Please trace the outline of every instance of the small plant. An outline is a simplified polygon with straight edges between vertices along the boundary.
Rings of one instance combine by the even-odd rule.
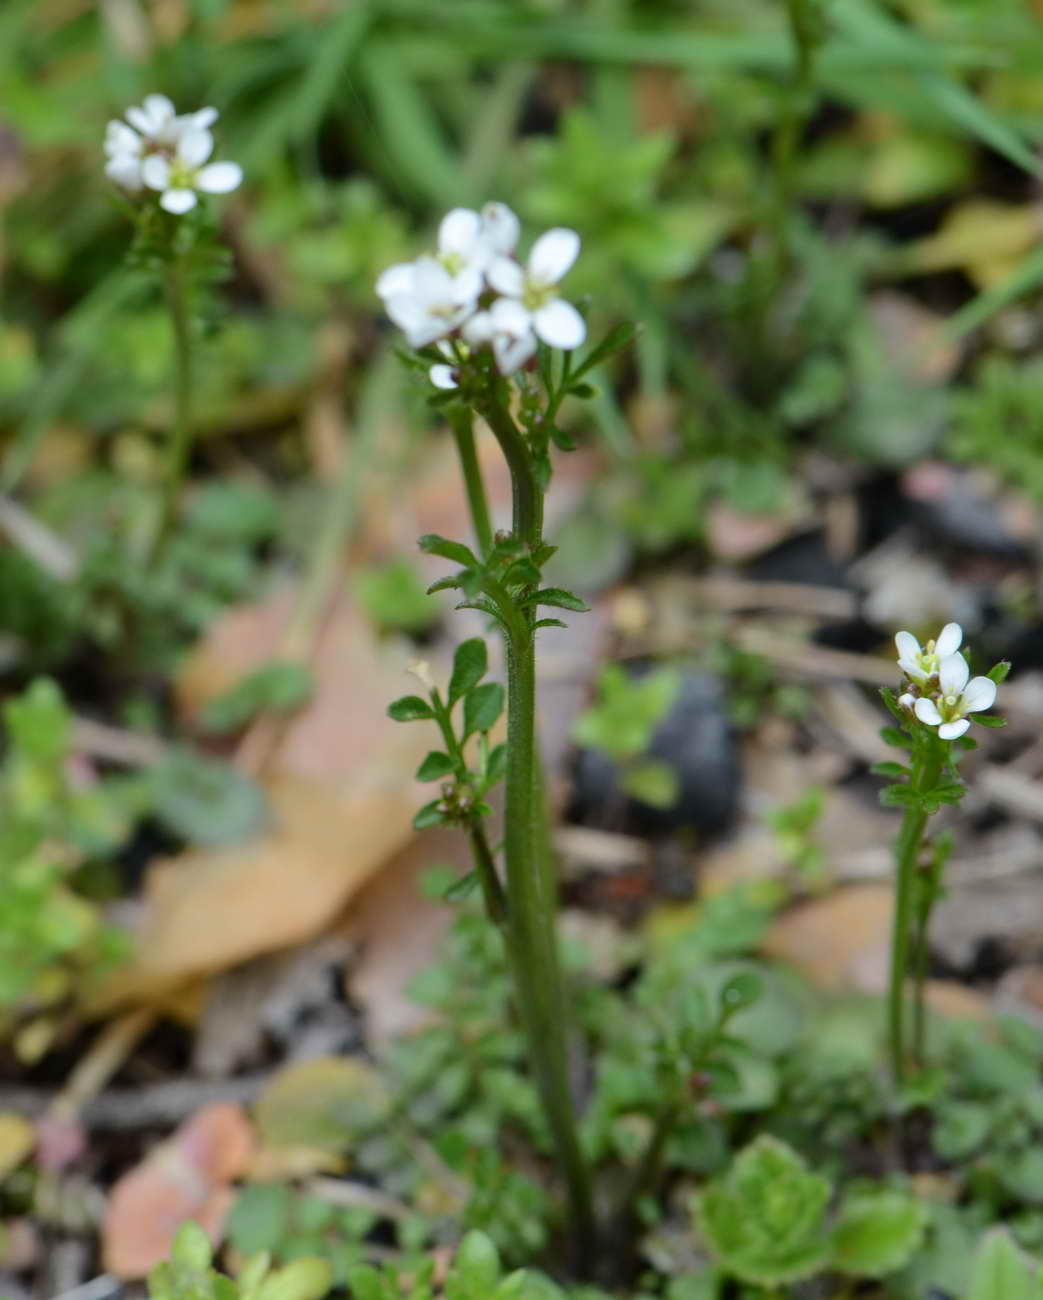
[[[279,1269],[272,1269],[268,1255],[263,1252],[249,1260],[235,1278],[229,1278],[212,1268],[213,1248],[205,1230],[190,1220],[181,1226],[172,1247],[170,1259],[153,1269],[148,1278],[150,1300],[310,1300],[321,1300],[329,1292],[331,1280],[330,1266],[323,1259],[299,1258]]]
[[[985,713],[995,702],[997,686],[1008,675],[1009,663],[996,664],[987,675],[971,678],[967,662],[959,649],[963,638],[960,626],[952,622],[923,646],[907,631],[898,632],[895,638],[904,679],[900,695],[885,689],[882,697],[902,729],[884,728],[883,738],[890,744],[908,751],[909,763],[883,762],[873,770],[894,781],[880,793],[884,804],[906,809],[895,849],[897,880],[892,944],[889,998],[889,1029],[892,1066],[896,1082],[902,1082],[910,1055],[923,1062],[925,1033],[925,985],[928,959],[927,936],[931,910],[941,891],[944,867],[952,842],[946,837],[932,843],[924,839],[929,819],[943,805],[958,804],[966,791],[956,768],[961,751],[977,747],[967,734],[973,713],[981,726],[1002,727],[1003,719]],[[911,975],[914,980],[912,1044],[906,1038],[906,983]]]
[[[794,872],[800,884],[807,889],[818,890],[826,886],[829,880],[824,850],[816,838],[815,831],[824,806],[824,790],[820,787],[813,787],[792,802],[774,809],[767,814],[767,820],[776,835],[780,854],[785,865]]]
[[[521,231],[516,215],[502,203],[490,203],[480,212],[454,208],[440,223],[436,253],[387,269],[376,286],[391,319],[402,328],[415,354],[408,362],[427,376],[435,391],[431,403],[446,410],[457,444],[477,548],[435,535],[420,539],[422,549],[457,564],[458,570],[431,588],[460,591],[463,607],[477,609],[503,634],[507,666],[507,742],[501,761],[480,748],[477,774],[471,774],[460,747],[470,734],[487,732],[500,712],[504,693],[497,683],[478,685],[486,666],[485,647],[477,640],[460,648],[446,702],[428,681],[429,700],[411,696],[392,705],[391,716],[403,721],[433,720],[441,730],[446,749],[432,753],[421,770],[427,780],[452,776],[441,797],[422,808],[417,825],[464,824],[468,829],[488,915],[503,930],[520,1014],[546,1119],[567,1190],[576,1260],[593,1259],[595,1227],[589,1170],[579,1143],[567,1069],[567,1006],[555,933],[556,895],[535,729],[535,657],[538,631],[561,621],[541,616],[541,608],[582,611],[585,603],[566,590],[542,585],[541,570],[554,551],[543,539],[544,496],[551,474],[550,444],[566,450],[574,444],[557,422],[565,399],[592,395],[584,375],[624,343],[630,331],[615,331],[575,366],[572,353],[586,341],[587,325],[577,308],[560,296],[558,285],[579,256],[580,238],[573,229],[555,228],[538,237],[524,262],[514,255]],[[492,536],[472,427],[475,415],[485,420],[499,444],[512,478],[512,531]],[[486,788],[502,772],[506,787],[503,836],[504,884],[483,828]],[[450,712],[463,697],[463,731],[454,731]]]
[[[668,763],[646,756],[655,730],[673,705],[681,689],[681,675],[673,668],[658,668],[642,676],[631,675],[620,664],[609,664],[598,678],[598,702],[579,716],[574,726],[573,737],[578,743],[603,752],[619,765],[621,790],[639,801],[657,808],[668,808],[676,802],[679,793],[676,773]]]
[[[780,1287],[831,1270],[857,1277],[880,1277],[898,1270],[907,1263],[923,1237],[926,1215],[921,1204],[897,1192],[876,1189],[853,1192],[844,1199],[830,1229],[827,1212],[832,1193],[829,1180],[811,1171],[793,1150],[775,1138],[762,1136],[739,1154],[726,1177],[712,1184],[697,1200],[696,1223],[724,1274],[777,1294]]]
[[[69,767],[73,723],[57,685],[42,677],[2,708],[8,749],[0,766],[0,1010],[0,1031],[21,1025],[18,1042],[33,1056],[49,1041],[45,1012],[114,964],[126,950],[120,933],[104,923],[99,901],[90,893],[90,867],[106,853],[119,847],[129,833],[141,802],[139,789],[116,781],[76,784]]]
[[[174,426],[168,445],[161,503],[149,557],[154,564],[162,555],[171,538],[193,443],[193,363],[194,301],[201,287],[224,274],[225,258],[199,196],[230,193],[242,183],[242,168],[230,161],[210,161],[215,142],[211,130],[219,115],[213,107],[178,116],[173,103],[163,94],[149,94],[142,105],[129,108],[124,120],[109,121],[104,140],[105,172],[126,198],[126,206],[136,228],[131,261],[156,275],[163,286],[175,341]]]

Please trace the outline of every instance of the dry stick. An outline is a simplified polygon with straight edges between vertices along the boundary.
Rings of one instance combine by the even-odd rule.
[[[92,1099],[100,1092],[111,1077],[117,1072],[140,1041],[156,1021],[159,1013],[153,1008],[139,1008],[126,1013],[107,1025],[78,1064],[62,1090],[52,1101],[49,1110],[51,1117],[70,1123]]]

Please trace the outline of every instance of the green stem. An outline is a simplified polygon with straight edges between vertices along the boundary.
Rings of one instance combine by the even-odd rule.
[[[493,536],[488,505],[480,466],[477,455],[471,411],[459,404],[453,404],[448,411],[448,419],[453,432],[465,485],[472,524],[481,557],[485,560],[491,551]]]
[[[482,821],[479,819],[472,823],[469,831],[472,854],[481,887],[487,913],[496,925],[502,928],[507,924],[509,912],[506,895],[498,876],[492,851],[487,839]]]
[[[928,816],[922,809],[910,807],[906,810],[896,846],[897,880],[892,935],[888,1023],[893,1077],[896,1084],[902,1084],[905,1073],[905,987],[909,964],[910,934],[913,925],[917,860]],[[937,785],[944,758],[933,749],[914,766],[911,788],[921,793]]]
[[[922,1068],[925,1060],[926,1034],[926,984],[929,953],[927,935],[928,915],[925,909],[917,918],[916,927],[914,962],[913,1037],[913,1058],[918,1067]]]
[[[174,527],[193,440],[191,403],[192,391],[192,365],[191,334],[187,288],[184,266],[180,260],[175,260],[166,269],[164,286],[173,329],[175,360],[174,387],[174,424],[167,452],[160,517],[149,560],[154,563],[161,559]]]
[[[577,1261],[587,1267],[594,1260],[594,1216],[589,1174],[579,1143],[568,1078],[567,1007],[556,939],[556,886],[546,845],[542,790],[536,745],[535,714],[536,696],[534,610],[531,606],[519,611],[507,641],[508,719],[504,840],[508,913],[507,939],[521,1019],[539,1092],[567,1188]],[[542,494],[525,441],[497,393],[481,410],[497,438],[511,471],[515,535],[534,550],[542,541]]]
[[[643,1196],[654,1192],[658,1178],[664,1149],[677,1121],[680,1111],[680,1104],[675,1096],[668,1094],[662,1101],[656,1115],[653,1128],[641,1158],[625,1188],[616,1216],[615,1221],[621,1236],[625,1235],[637,1201]]]

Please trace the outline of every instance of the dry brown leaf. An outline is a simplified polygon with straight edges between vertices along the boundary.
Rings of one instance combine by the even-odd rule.
[[[104,1268],[122,1278],[140,1278],[167,1256],[178,1228],[190,1218],[201,1225],[215,1243],[219,1240],[225,1219],[235,1196],[230,1182],[245,1173],[254,1149],[254,1133],[241,1107],[230,1103],[215,1103],[202,1108],[134,1169],[118,1180],[108,1201],[102,1232]]]
[[[796,966],[822,987],[878,992],[885,988],[893,904],[893,890],[890,884],[876,883],[841,888],[824,897],[792,908],[773,923],[762,946],[768,955]]]

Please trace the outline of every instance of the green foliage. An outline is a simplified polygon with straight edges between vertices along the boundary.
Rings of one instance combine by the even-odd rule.
[[[426,590],[415,569],[408,561],[399,558],[377,568],[359,570],[355,576],[356,592],[364,610],[381,631],[414,634],[429,630],[438,617],[438,610],[427,597]]]
[[[965,1300],[1038,1300],[1043,1293],[1043,1272],[1038,1265],[1027,1260],[1017,1248],[1004,1228],[995,1228],[984,1236],[975,1256]]]
[[[331,1274],[328,1263],[316,1258],[299,1258],[281,1268],[272,1270],[267,1255],[261,1253],[247,1262],[234,1280],[211,1268],[212,1248],[206,1233],[196,1223],[189,1221],[179,1229],[172,1246],[170,1259],[152,1270],[148,1278],[150,1300],[321,1300],[330,1290]]]
[[[173,833],[193,843],[216,845],[231,843],[258,833],[267,822],[266,804],[260,787],[242,772],[229,763],[204,756],[191,750],[178,748],[173,750],[150,770],[147,780],[152,809],[156,817]]]
[[[0,946],[0,1031],[10,1019],[62,1000],[105,971],[126,951],[121,934],[104,923],[99,903],[85,889],[91,865],[122,845],[145,801],[139,788],[112,778],[87,784],[75,781],[68,764],[72,746],[72,720],[57,685],[41,677],[2,707],[7,746],[0,769]]]
[[[739,1154],[725,1179],[714,1182],[697,1201],[697,1225],[715,1258],[728,1273],[746,1282],[772,1287],[809,1277],[822,1270],[830,1257],[825,1230],[825,1212],[831,1193],[829,1181],[811,1172],[798,1155],[780,1141],[763,1135]]]
[[[989,466],[1006,481],[1026,492],[1038,501],[1043,499],[1043,363],[1037,357],[1023,362],[994,355],[985,359],[976,372],[974,383],[958,392],[953,401],[947,448],[959,459]]]
[[[239,731],[263,713],[289,714],[301,707],[311,697],[314,686],[312,674],[304,664],[288,661],[273,661],[251,672],[235,685],[207,702],[200,715],[200,724],[207,732],[220,735]]]
[[[867,1192],[856,1192],[846,1198],[838,1213],[831,1240],[831,1265],[838,1270],[854,1276],[879,1277],[896,1271],[905,1266],[923,1239],[927,1217],[923,1204],[897,1192],[879,1190]]]
[[[608,664],[599,677],[597,702],[578,717],[573,729],[573,737],[578,743],[604,752],[620,766],[621,786],[633,797],[656,807],[669,807],[677,800],[678,789],[676,774],[666,763],[643,756],[650,745],[656,728],[669,712],[681,689],[681,677],[677,670],[663,666],[643,675],[632,675],[620,664]]]

